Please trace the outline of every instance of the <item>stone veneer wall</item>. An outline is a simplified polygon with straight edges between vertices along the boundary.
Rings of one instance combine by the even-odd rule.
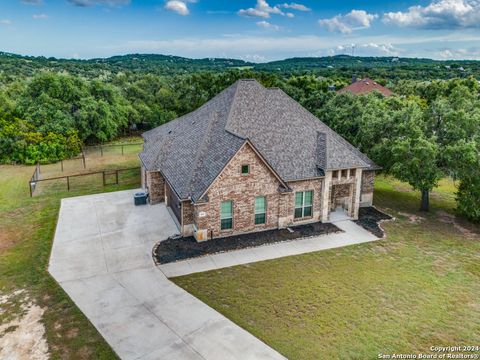
[[[375,171],[369,170],[365,170],[367,171],[363,171],[362,176],[361,191],[360,206],[372,206],[373,204],[374,181],[375,177]]]
[[[148,190],[149,194],[149,200],[151,204],[156,204],[165,201],[165,180],[161,173],[157,171],[146,171],[146,186]]]
[[[331,179],[330,186],[330,193],[328,207],[330,210],[334,210],[336,198],[343,198],[348,197],[349,204],[348,205],[348,215],[354,219],[358,219],[358,211],[360,200],[360,196],[361,182],[363,177],[362,173],[362,169],[355,169],[355,175],[351,176],[347,179],[344,178],[338,179],[339,178]],[[331,174],[330,172],[327,174]]]

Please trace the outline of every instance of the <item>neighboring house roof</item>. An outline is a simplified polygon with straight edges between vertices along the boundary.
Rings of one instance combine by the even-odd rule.
[[[373,91],[377,91],[387,97],[393,95],[393,92],[387,88],[368,78],[365,78],[360,80],[356,81],[349,85],[339,90],[338,93],[343,93],[348,92],[356,94],[365,94],[369,93]]]
[[[201,196],[243,144],[248,140],[284,182],[320,177],[328,170],[359,167],[372,170],[378,168],[371,160],[278,88],[266,88],[254,80],[239,80],[199,108],[192,112],[143,134],[145,140],[144,149],[140,156],[145,167],[151,171],[159,170],[182,199],[192,198],[195,202]]]

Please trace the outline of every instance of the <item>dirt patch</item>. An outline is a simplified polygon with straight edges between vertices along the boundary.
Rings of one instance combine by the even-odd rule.
[[[197,242],[194,237],[169,238],[157,244],[153,251],[154,260],[158,264],[164,264],[196,257],[217,253],[248,248],[258,246],[320,235],[342,232],[343,231],[333,224],[317,222],[312,224],[290,227],[291,231],[284,229],[269,230],[253,233],[214,239],[202,242]]]
[[[399,192],[406,193],[412,192],[412,190],[406,187],[398,186],[394,186],[394,189]]]
[[[79,329],[74,327],[74,328],[69,329],[66,334],[67,338],[71,339],[77,337],[79,332]]]
[[[389,215],[384,213],[378,210],[374,206],[370,207],[359,208],[359,219],[354,221],[356,224],[361,226],[368,231],[379,238],[384,238],[385,234],[384,230],[381,228],[380,223],[383,221],[394,219]]]
[[[418,215],[413,214],[404,212],[399,212],[398,214],[402,216],[407,217],[410,223],[416,224],[420,223],[425,220],[425,218]]]
[[[448,213],[442,210],[440,210],[436,212],[437,218],[438,216],[439,221],[444,222],[442,223],[452,224],[457,231],[458,231],[464,236],[471,239],[477,237],[478,235],[474,232],[469,229],[466,228],[460,224],[456,218],[456,216]]]
[[[5,229],[1,229],[3,230],[0,233],[0,253],[7,250],[12,247],[15,243],[14,238],[14,233],[13,231],[9,231]]]
[[[3,308],[16,309],[16,313],[10,318],[3,320],[0,326],[0,359],[39,360],[45,360],[49,358],[48,351],[48,346],[45,337],[45,327],[41,321],[45,308],[40,307],[30,300],[22,289],[13,293],[0,295],[0,304]],[[14,306],[19,303],[18,307]]]

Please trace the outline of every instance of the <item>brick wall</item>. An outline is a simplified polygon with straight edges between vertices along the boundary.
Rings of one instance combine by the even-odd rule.
[[[156,204],[165,201],[165,180],[159,171],[146,171],[146,184],[149,194],[149,199],[151,204]]]
[[[200,202],[194,205],[194,221],[197,231],[197,238],[208,239],[213,235],[213,237],[223,237],[245,232],[251,232],[277,228],[305,222],[320,221],[322,214],[321,198],[323,179],[316,179],[292,182],[287,184],[292,188],[292,192],[283,193],[278,191],[280,185],[279,181],[252,148],[247,144],[242,148],[214,182],[204,198],[204,202]],[[294,219],[295,191],[313,190],[313,215],[307,218],[299,219]],[[220,211],[221,201],[232,200],[234,204],[233,213],[233,230],[220,230]],[[256,196],[265,196],[267,205],[266,224],[255,225],[254,202]],[[241,168],[242,164],[248,164],[251,172],[247,175],[241,175]]]
[[[293,190],[291,193],[287,193],[281,196],[280,227],[285,227],[290,225],[297,224],[304,222],[321,221],[322,199],[322,193],[323,179],[312,179],[310,180],[306,180],[291,182],[288,183],[289,187]],[[311,217],[296,219],[294,218],[295,198],[295,193],[299,191],[307,191],[309,190],[313,190],[313,213]]]
[[[189,224],[193,224],[194,222],[194,205],[190,202],[192,201],[183,201],[182,204],[183,211],[182,216],[183,214],[183,219],[182,224],[188,225]]]
[[[214,237],[234,235],[238,233],[277,228],[278,224],[279,196],[283,196],[278,192],[280,183],[261,159],[247,143],[236,155],[225,168],[209,189],[205,197],[209,201],[195,204],[194,219],[197,230],[208,230],[209,238],[211,229]],[[233,230],[220,230],[220,210],[221,202],[227,200],[233,200]],[[254,202],[256,196],[265,196],[267,205],[266,224],[254,225]],[[248,164],[250,168],[249,175],[241,174],[241,166]],[[201,212],[204,216],[200,217]]]

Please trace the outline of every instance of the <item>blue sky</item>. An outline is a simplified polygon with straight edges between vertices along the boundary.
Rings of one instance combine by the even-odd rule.
[[[27,55],[39,55],[69,58],[89,58],[131,53],[159,53],[198,58],[205,57],[229,57],[261,62],[297,56],[320,56],[340,54],[352,54],[366,56],[393,56],[426,57],[440,59],[480,59],[480,0],[409,0],[390,2],[376,0],[364,1],[316,1],[230,0],[224,1],[198,0],[1,0],[0,5],[0,50]]]

